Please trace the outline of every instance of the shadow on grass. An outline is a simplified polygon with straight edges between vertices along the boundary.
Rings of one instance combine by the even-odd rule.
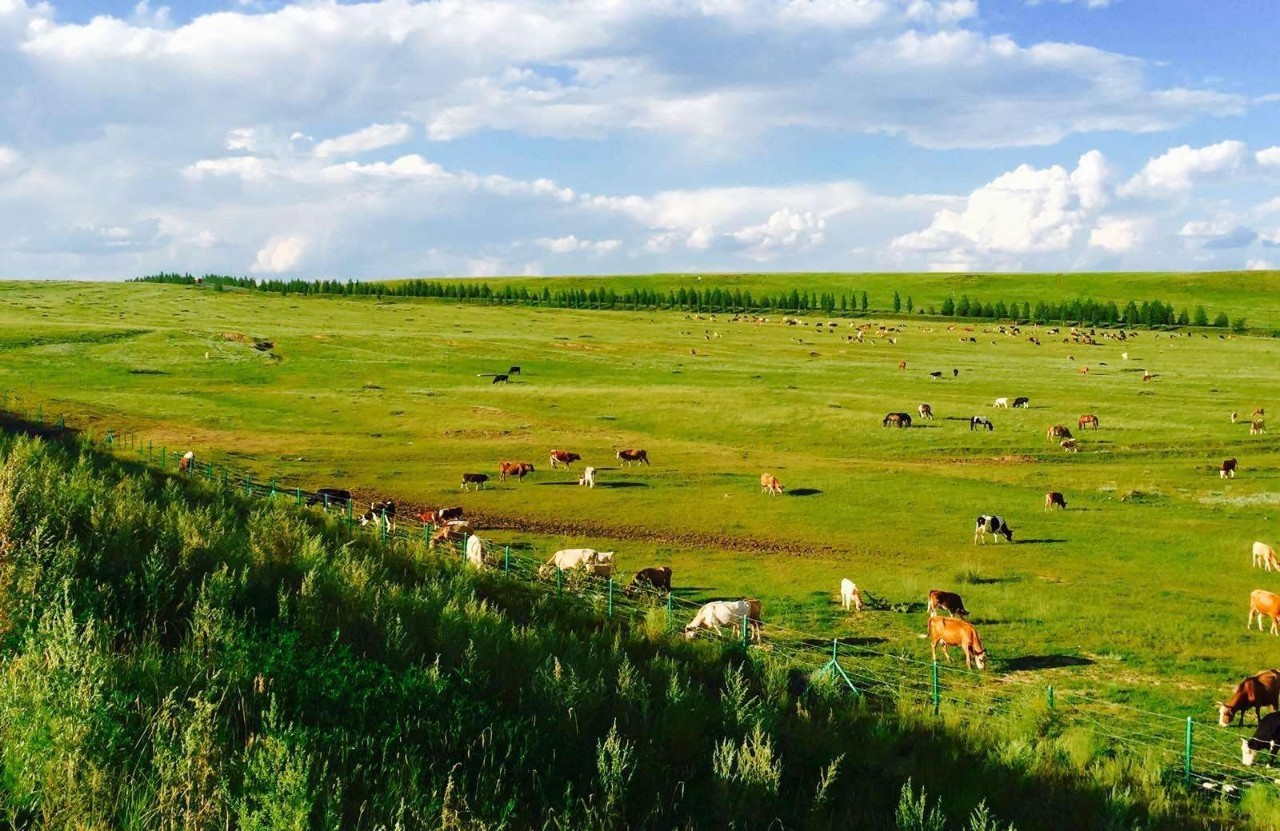
[[[1031,671],[1070,667],[1089,666],[1096,663],[1089,659],[1076,656],[1060,655],[1041,655],[1039,656],[1022,656],[1001,662],[1002,667],[1008,671]]]
[[[597,487],[612,489],[619,488],[646,488],[650,487],[648,483],[631,481],[621,481],[619,482],[597,482]]]
[[[787,492],[787,495],[793,497],[803,497],[819,495],[823,493],[822,490],[814,488],[798,488]]]
[[[1034,539],[1023,539],[1016,542],[1013,544],[1035,544],[1048,545],[1065,544],[1070,540],[1053,538],[1036,538]]]

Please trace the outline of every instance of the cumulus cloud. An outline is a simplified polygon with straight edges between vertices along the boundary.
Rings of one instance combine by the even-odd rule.
[[[1093,248],[1097,248],[1114,253],[1121,253],[1133,250],[1139,242],[1138,223],[1132,219],[1103,216],[1099,218],[1095,227],[1091,230],[1088,245]]]
[[[731,233],[733,238],[746,245],[751,255],[763,260],[780,249],[811,247],[822,243],[825,238],[826,221],[812,212],[786,208],[773,212],[765,223],[743,228]]]
[[[307,251],[308,240],[302,235],[281,235],[273,237],[258,251],[256,260],[250,270],[254,273],[268,274],[272,275],[293,271],[298,267]]]
[[[1178,236],[1185,238],[1201,247],[1224,249],[1245,247],[1259,238],[1258,233],[1239,224],[1234,218],[1222,217],[1214,220],[1193,220],[1186,222],[1178,232]]]
[[[315,146],[314,153],[317,157],[324,158],[359,155],[370,151],[403,143],[411,138],[413,131],[409,125],[401,123],[393,124],[374,124],[357,131],[331,139],[323,140]]]
[[[17,169],[21,160],[20,154],[15,150],[6,146],[0,145],[0,175]]]
[[[555,254],[567,254],[584,252],[601,254],[615,251],[620,248],[622,244],[621,240],[616,239],[600,240],[596,241],[580,239],[575,235],[571,234],[556,238],[542,238],[537,241],[539,245]]]
[[[1121,193],[1125,195],[1154,196],[1187,191],[1196,182],[1233,175],[1245,169],[1251,160],[1247,146],[1241,141],[1230,140],[1199,148],[1182,145],[1148,161],[1141,171],[1122,186]]]

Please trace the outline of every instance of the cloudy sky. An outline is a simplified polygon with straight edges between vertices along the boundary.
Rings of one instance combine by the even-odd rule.
[[[1093,270],[1269,268],[1280,264],[1280,78],[1273,69],[1280,14],[1274,0],[640,0],[388,0],[366,3],[187,0],[181,3],[0,0],[0,277],[124,277],[161,270],[320,277],[647,272],[685,270]]]

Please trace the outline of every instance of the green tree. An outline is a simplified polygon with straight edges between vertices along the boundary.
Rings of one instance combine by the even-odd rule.
[[[1229,325],[1229,319],[1225,312],[1220,312],[1214,317],[1213,326],[1219,328],[1227,328]]]
[[[1200,327],[1209,326],[1209,321],[1206,310],[1203,306],[1197,306],[1194,313],[1194,325]]]
[[[914,305],[912,297],[908,296],[906,300],[906,308],[909,314],[914,310]]]
[[[868,309],[868,296],[866,292],[867,291],[863,291],[860,298],[861,310],[864,314]]]
[[[902,306],[902,299],[900,293],[895,290],[893,297],[893,311],[900,314]]]
[[[943,301],[940,311],[943,316],[954,316],[956,313],[956,306],[954,300],[949,297]]]

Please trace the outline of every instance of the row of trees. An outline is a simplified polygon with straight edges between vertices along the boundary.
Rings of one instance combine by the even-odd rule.
[[[871,307],[867,291],[853,291],[846,294],[814,293],[796,288],[772,294],[753,295],[749,289],[682,287],[664,292],[649,288],[633,287],[622,292],[608,286],[597,288],[553,288],[550,281],[539,290],[507,283],[495,289],[487,283],[473,280],[436,281],[415,279],[392,283],[325,280],[320,281],[265,279],[209,275],[197,278],[189,274],[164,273],[136,279],[143,282],[183,284],[205,283],[220,290],[227,287],[287,294],[429,298],[457,301],[583,309],[659,310],[664,309],[704,313],[792,313],[819,312],[829,315],[858,315],[887,309]],[[917,307],[912,297],[894,291],[891,308],[894,313],[918,313],[946,317],[1052,323],[1073,322],[1090,325],[1194,326],[1245,329],[1245,320],[1230,321],[1225,313],[1219,313],[1211,320],[1204,306],[1180,309],[1158,300],[1130,301],[1122,308],[1116,301],[1102,302],[1086,298],[1058,302],[984,301],[963,294],[958,300],[949,296],[939,306]]]

